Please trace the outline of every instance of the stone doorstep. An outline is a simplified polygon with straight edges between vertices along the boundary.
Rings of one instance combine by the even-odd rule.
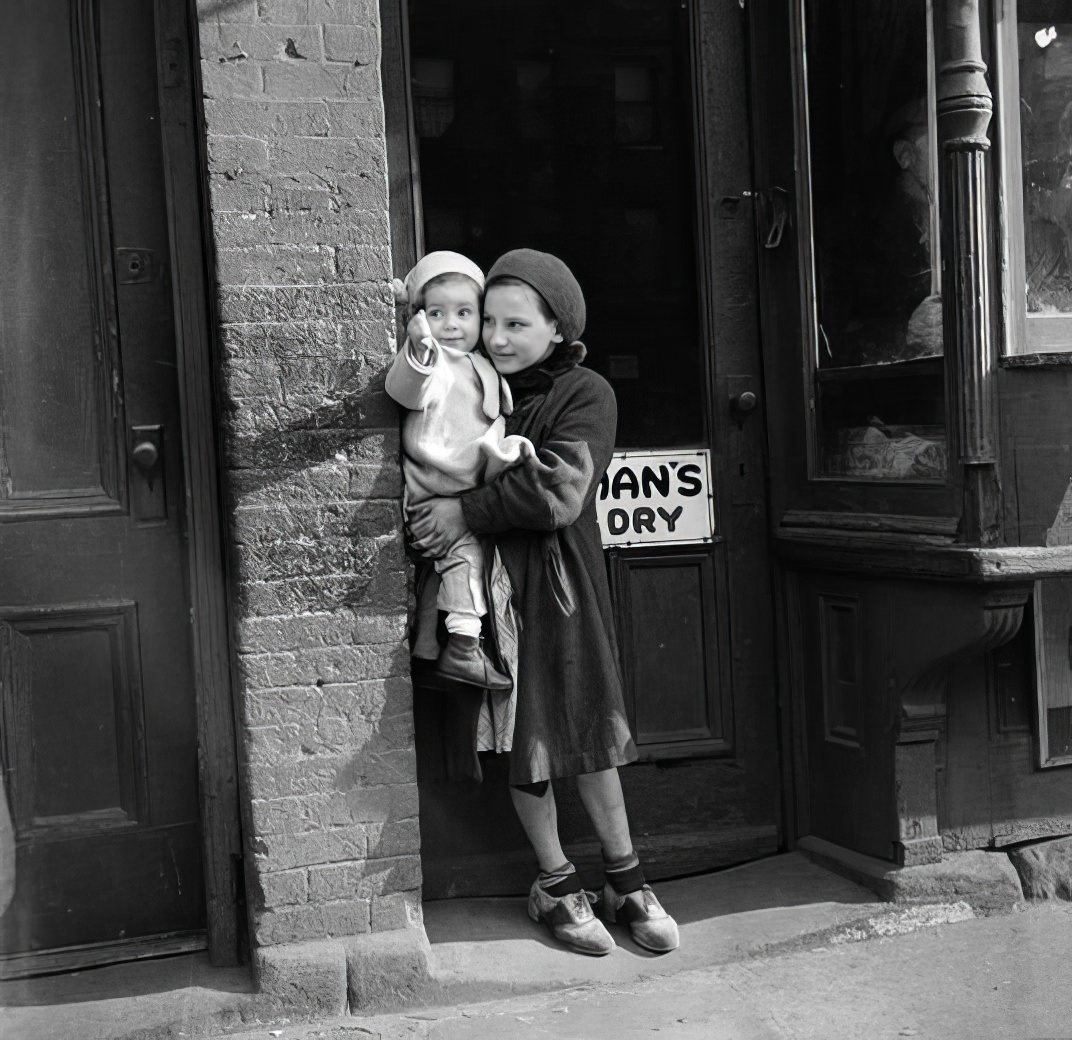
[[[818,838],[808,836],[798,840],[797,848],[815,862],[870,889],[886,902],[898,904],[950,903],[962,901],[979,914],[1007,912],[1024,902],[1025,894],[1017,871],[1006,854],[996,851],[968,851],[945,854],[939,863],[900,867],[889,862],[861,854]]]

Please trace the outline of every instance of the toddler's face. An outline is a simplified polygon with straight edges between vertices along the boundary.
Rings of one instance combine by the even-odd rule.
[[[424,295],[424,309],[432,335],[440,343],[459,351],[468,352],[474,349],[479,341],[480,331],[480,302],[476,291],[469,279],[449,279],[428,288]]]
[[[534,290],[522,285],[503,284],[491,286],[484,297],[483,342],[495,368],[504,375],[519,372],[545,359],[563,339],[555,322],[547,320],[537,303]]]

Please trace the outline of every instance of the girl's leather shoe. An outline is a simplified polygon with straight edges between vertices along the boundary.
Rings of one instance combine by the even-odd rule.
[[[620,922],[628,924],[633,941],[650,952],[661,953],[670,952],[678,947],[680,942],[677,924],[664,910],[649,885],[645,884],[640,889],[620,896],[608,882],[604,886],[599,906],[601,916],[610,923]]]
[[[558,897],[547,894],[536,881],[531,888],[528,903],[528,914],[533,921],[545,923],[554,938],[569,948],[581,953],[596,956],[606,955],[614,949],[616,944],[604,925],[594,914],[586,893],[581,891]]]

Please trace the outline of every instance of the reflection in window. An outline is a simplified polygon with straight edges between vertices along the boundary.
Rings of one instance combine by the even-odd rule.
[[[1019,3],[1017,32],[1019,60],[1021,152],[1024,210],[1025,293],[1028,313],[1043,314],[1072,313],[1072,3]],[[1064,17],[1065,21],[1051,22],[1052,16]]]
[[[940,322],[925,302],[935,289],[931,215],[935,199],[929,114],[927,20],[927,0],[810,0],[806,5],[807,86],[810,135],[811,201],[820,327],[820,365],[839,365],[876,363],[941,353]]]
[[[929,0],[800,0],[806,118],[803,226],[811,231],[810,251],[805,257],[819,431],[819,474],[843,479],[943,480],[946,473],[942,323],[938,254],[934,98]]]

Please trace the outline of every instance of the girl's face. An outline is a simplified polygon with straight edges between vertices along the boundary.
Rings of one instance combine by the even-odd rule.
[[[496,370],[503,375],[519,372],[546,359],[563,339],[555,321],[549,321],[544,315],[535,297],[535,291],[527,286],[509,284],[493,285],[484,296],[483,342]]]
[[[480,327],[480,304],[475,286],[466,278],[449,278],[427,288],[424,294],[424,309],[432,335],[440,343],[459,351],[468,352],[474,349],[479,341]]]

